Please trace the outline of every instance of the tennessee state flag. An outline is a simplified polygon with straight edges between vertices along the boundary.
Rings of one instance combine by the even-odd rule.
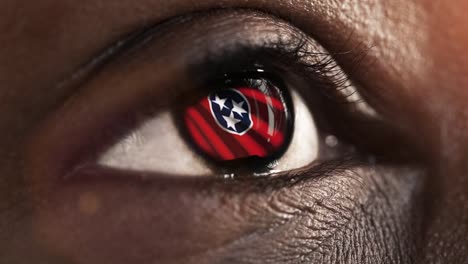
[[[215,91],[186,108],[184,115],[184,120],[187,131],[193,142],[202,152],[217,161],[227,161],[251,157],[258,157],[263,158],[271,156],[283,149],[288,140],[290,125],[289,121],[290,115],[287,111],[285,101],[279,89],[265,85],[258,87],[244,87],[226,88]]]

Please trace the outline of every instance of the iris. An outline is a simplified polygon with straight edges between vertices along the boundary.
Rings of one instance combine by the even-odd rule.
[[[215,90],[187,107],[184,112],[183,119],[189,141],[205,156],[216,161],[230,161],[255,157],[267,160],[278,157],[289,143],[293,125],[292,115],[287,98],[286,91],[280,88],[272,82],[263,78],[249,79],[240,82],[229,80],[224,88]]]

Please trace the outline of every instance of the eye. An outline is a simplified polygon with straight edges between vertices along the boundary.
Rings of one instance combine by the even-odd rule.
[[[222,80],[212,84],[214,90],[202,96],[190,94],[178,99],[179,105],[173,111],[172,115],[166,112],[148,120],[104,153],[99,160],[100,165],[118,169],[155,171],[167,174],[188,175],[203,175],[221,171],[228,175],[243,170],[255,173],[276,172],[295,169],[309,165],[318,157],[319,139],[312,115],[302,97],[294,90],[290,91],[276,78],[260,77],[258,73],[245,73],[238,77],[224,76]]]
[[[194,15],[189,18],[174,19],[131,37],[121,48],[112,49],[113,54],[97,73],[83,82],[83,87],[57,113],[39,136],[35,147],[48,150],[44,158],[37,158],[37,164],[49,164],[46,169],[64,177],[98,169],[99,175],[108,170],[113,175],[120,173],[152,177],[159,175],[170,176],[204,176],[243,177],[285,174],[300,170],[318,168],[327,163],[351,159],[356,161],[389,155],[399,150],[401,141],[398,133],[386,124],[374,110],[360,95],[359,90],[336,61],[339,54],[330,54],[316,41],[288,23],[262,14],[240,13],[233,15],[220,26],[209,27],[220,19],[220,13]],[[386,147],[381,149],[381,142],[386,142]]]
[[[234,46],[212,58],[204,59],[192,70],[186,83],[175,81],[178,86],[187,86],[173,98],[168,106],[135,118],[135,125],[98,155],[97,164],[106,169],[178,176],[198,176],[221,175],[225,177],[236,177],[256,175],[270,175],[282,172],[289,172],[349,156],[354,150],[353,145],[344,143],[333,131],[336,119],[344,116],[331,117],[331,112],[338,113],[350,111],[372,113],[372,109],[364,102],[355,88],[346,78],[344,72],[327,53],[311,52],[317,48],[296,35],[287,43],[277,42],[270,46],[251,47],[243,45]]]

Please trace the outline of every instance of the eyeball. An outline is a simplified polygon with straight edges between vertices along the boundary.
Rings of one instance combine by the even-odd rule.
[[[103,153],[99,160],[99,164],[111,168],[160,173],[183,176],[194,176],[213,175],[220,171],[225,172],[244,170],[253,170],[252,173],[266,173],[297,169],[311,164],[318,156],[319,138],[312,114],[301,96],[294,90],[289,91],[265,78],[249,78],[247,79],[228,79],[216,89],[193,100],[189,100],[181,107],[177,107],[176,114],[161,113],[132,131],[122,140]]]

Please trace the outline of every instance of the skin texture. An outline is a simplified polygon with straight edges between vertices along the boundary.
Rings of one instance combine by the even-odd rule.
[[[464,52],[468,44],[465,11],[468,6],[464,1],[384,0],[315,1],[311,0],[281,1],[239,0],[163,1],[153,0],[85,1],[49,0],[33,1],[3,0],[0,4],[0,173],[0,261],[7,263],[431,263],[465,263],[468,256],[468,190],[466,157],[468,146],[465,130],[468,119],[467,67],[468,59]],[[331,53],[350,51],[335,59],[359,86],[365,99],[409,141],[407,148],[417,152],[401,164],[347,164],[336,169],[305,170],[286,184],[280,179],[224,183],[207,179],[183,180],[161,177],[142,182],[112,173],[111,178],[81,179],[62,183],[59,179],[62,150],[69,151],[60,144],[69,137],[81,136],[80,131],[69,134],[66,129],[68,122],[74,122],[72,111],[81,110],[91,123],[106,119],[105,111],[124,101],[103,100],[102,108],[87,110],[87,105],[110,94],[117,98],[137,98],[138,91],[128,92],[124,79],[133,85],[154,82],[163,85],[171,82],[176,68],[167,63],[178,51],[169,52],[164,44],[183,35],[193,41],[183,27],[164,41],[155,40],[146,51],[137,52],[134,59],[112,62],[91,79],[86,77],[98,67],[95,58],[110,46],[137,30],[172,17],[203,10],[228,7],[255,9],[284,19],[311,37]],[[215,22],[200,22],[199,27],[223,32],[232,26],[218,27]],[[357,67],[352,59],[365,50],[367,54]],[[155,97],[170,96],[168,91],[158,90]],[[155,59],[145,63],[137,60],[148,56]],[[149,74],[153,68],[161,69],[156,75]],[[263,22],[251,23],[262,30]],[[193,28],[193,38],[200,34]]]

